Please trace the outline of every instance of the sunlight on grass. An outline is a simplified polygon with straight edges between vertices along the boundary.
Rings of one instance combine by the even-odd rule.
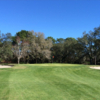
[[[95,100],[100,100],[100,95],[99,97],[100,91],[100,71],[91,69],[84,65],[74,64],[18,64],[20,65],[15,65],[13,68],[9,69],[0,69],[0,100]]]
[[[20,66],[14,66],[13,69],[23,69],[28,68],[26,66],[22,65]]]
[[[80,64],[56,64],[52,63],[54,64],[51,63],[49,64],[34,64],[34,66],[80,66]]]

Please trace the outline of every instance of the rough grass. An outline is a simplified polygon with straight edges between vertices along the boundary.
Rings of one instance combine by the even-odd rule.
[[[100,91],[100,70],[96,70],[88,68],[88,66],[75,64],[32,64],[25,64],[27,65],[22,64],[20,65],[14,65],[16,66],[10,69],[0,69],[0,100],[100,100],[100,95],[99,97]]]

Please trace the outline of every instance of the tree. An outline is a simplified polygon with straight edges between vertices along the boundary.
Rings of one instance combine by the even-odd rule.
[[[12,52],[11,51],[12,47],[11,42],[11,33],[6,33],[8,34],[0,34],[0,58],[4,60],[7,60],[11,58],[12,56]]]
[[[22,40],[26,40],[29,36],[29,32],[25,30],[22,30],[18,32],[17,31],[16,36],[20,37],[21,42]]]
[[[90,60],[90,64],[94,63],[93,62],[93,58],[97,56],[97,55],[99,52],[99,47],[97,46],[99,46],[98,42],[100,38],[100,31],[99,33],[100,29],[100,28],[96,28],[94,29],[95,31],[94,32],[90,31],[89,32],[89,33],[84,32],[83,35],[83,37],[82,38],[78,38],[79,45],[80,43],[84,48],[84,53],[87,54]],[[96,63],[96,58],[95,59],[95,65]]]
[[[93,36],[94,40],[93,49],[93,55],[95,59],[95,64],[96,66],[96,61],[100,59],[100,55],[99,57],[100,53],[100,25],[98,28],[94,28],[94,32]]]
[[[30,54],[32,58],[36,60],[36,64],[37,63],[37,59],[41,59],[39,60],[46,59],[50,59],[51,52],[50,49],[52,46],[52,42],[49,38],[49,40],[47,40],[44,38],[44,34],[40,32],[36,33],[36,31],[34,34],[34,31],[31,31],[32,35],[33,33],[33,38],[31,39],[30,46],[30,53],[32,54]]]
[[[66,39],[61,38],[57,38],[56,43],[62,43],[63,44],[65,40]]]
[[[54,56],[54,61],[57,62],[61,62],[59,63],[63,62],[64,50],[64,41],[66,41],[62,38],[57,38],[56,42],[57,43],[53,45],[52,50],[52,56]],[[53,58],[52,57],[52,59],[53,59]]]
[[[29,43],[26,41],[20,41],[20,37],[17,36],[16,40],[17,44],[13,45],[12,49],[13,53],[17,58],[18,60],[18,65],[20,63],[20,59],[27,56],[27,53],[29,49]]]
[[[74,38],[69,37],[71,38],[67,38],[65,39],[64,48],[64,61],[70,63],[74,63],[76,59],[77,51],[76,52],[77,48],[76,49],[77,40]]]
[[[54,45],[56,41],[53,37],[49,36],[51,37],[47,37],[46,40],[49,40],[50,39]]]

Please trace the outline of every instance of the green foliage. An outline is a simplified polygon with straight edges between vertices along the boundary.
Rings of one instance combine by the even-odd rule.
[[[70,40],[75,41],[76,41],[76,39],[71,37],[69,37],[64,40],[67,40],[72,41]]]
[[[56,43],[64,43],[65,40],[62,38],[57,38]]]
[[[12,36],[12,45],[13,45],[17,44],[16,39],[16,37],[14,36]]]
[[[47,37],[46,40],[47,40],[51,39],[53,44],[55,44],[56,40],[54,38],[50,36],[51,37]]]
[[[28,31],[24,30],[20,30],[22,31],[16,33],[16,36],[18,36],[22,39],[20,40],[24,40],[28,38]]]
[[[45,39],[44,34],[40,32],[38,32],[22,30],[18,32],[17,32],[15,36],[11,36],[11,34],[9,33],[5,34],[1,34],[0,37],[0,57],[4,60],[6,60],[12,56],[12,60],[14,57],[14,61],[16,61],[16,56],[17,58],[20,51],[23,55],[24,56],[20,56],[19,59],[21,58],[21,61],[25,63],[32,63],[37,62],[41,63],[46,62],[52,62],[69,63],[85,63],[86,61],[90,61],[90,64],[99,64],[100,62],[100,27],[96,27],[98,28],[94,28],[94,31],[89,31],[88,33],[84,32],[83,31],[83,36],[76,39],[72,37],[69,37],[65,39],[61,38],[57,38],[56,40],[52,37],[50,36]],[[53,55],[55,57],[52,59]],[[15,51],[16,51],[16,55],[15,56]],[[14,51],[13,53],[12,55],[12,51]],[[20,48],[19,46],[20,44]],[[16,50],[15,49],[16,47]]]
[[[2,60],[4,59],[0,58],[0,62],[4,61]]]
[[[4,60],[8,60],[9,59],[10,60],[12,56],[12,51],[11,53],[12,47],[11,34],[9,33],[5,34],[0,34],[0,58]]]

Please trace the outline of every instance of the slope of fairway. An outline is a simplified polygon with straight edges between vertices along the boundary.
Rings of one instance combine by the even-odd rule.
[[[84,65],[72,64],[33,64],[28,64],[24,65],[24,64],[22,65],[17,65],[14,67],[10,69],[0,69],[0,100],[100,100],[100,71],[98,70],[91,69]]]

